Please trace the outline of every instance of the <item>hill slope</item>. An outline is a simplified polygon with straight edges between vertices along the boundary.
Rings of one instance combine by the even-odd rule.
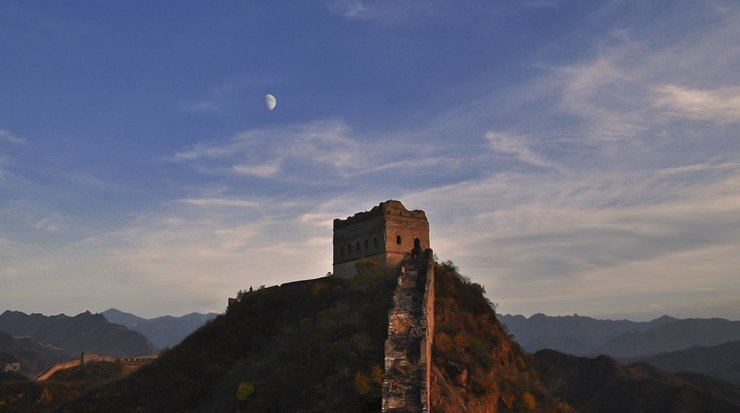
[[[379,411],[385,340],[395,278],[372,267],[364,267],[352,282],[330,277],[260,290],[245,295],[223,315],[213,320],[154,362],[116,384],[104,387],[66,406],[71,411],[99,411],[111,408],[151,411],[236,411]],[[538,381],[522,350],[512,342],[497,322],[490,304],[482,294],[482,288],[462,278],[451,264],[435,265],[438,310],[435,314],[435,323],[439,323],[439,348],[435,343],[435,366],[432,380],[433,410],[439,412],[458,412],[463,405],[471,412],[492,411],[490,406],[507,406],[524,411],[557,411],[557,404]]]
[[[16,337],[4,332],[0,332],[0,369],[4,366],[3,362],[15,361],[19,361],[21,365],[21,373],[28,377],[33,377],[55,363],[63,361],[67,359],[67,355],[61,350],[48,345],[44,345],[29,337]],[[2,357],[4,354],[9,356]]]
[[[232,411],[239,410],[255,411],[378,411],[380,407],[380,384],[384,356],[383,345],[393,286],[392,278],[369,274],[352,283],[337,278],[329,277],[259,290],[246,294],[226,312],[186,338],[181,344],[162,354],[159,359],[116,384],[103,387],[66,406],[71,412],[106,411],[113,408],[128,411]]]
[[[160,349],[172,347],[180,342],[190,334],[218,315],[214,313],[205,314],[197,313],[192,313],[179,317],[165,316],[148,319],[142,318],[130,313],[111,308],[102,313],[108,321],[126,326],[128,329],[142,333],[153,345]]]
[[[659,412],[690,413],[701,412],[734,413],[740,411],[740,389],[707,377],[697,375],[683,376],[672,375],[642,362],[622,367],[611,357],[601,356],[591,359],[568,355],[551,350],[541,350],[534,355],[540,378],[552,393],[568,402],[580,412],[586,413]]]

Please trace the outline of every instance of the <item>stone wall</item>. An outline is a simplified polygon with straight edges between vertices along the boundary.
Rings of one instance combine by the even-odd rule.
[[[382,388],[382,412],[428,412],[430,397],[431,350],[434,325],[434,277],[433,254],[430,248],[416,256],[409,256],[402,262],[397,285],[393,298],[393,308],[389,311],[388,336],[385,345],[385,364]]]

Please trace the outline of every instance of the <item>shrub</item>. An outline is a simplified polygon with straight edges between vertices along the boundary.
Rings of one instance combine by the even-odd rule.
[[[250,397],[251,397],[254,392],[254,384],[251,382],[245,382],[243,381],[239,383],[236,393],[237,400],[242,401],[246,401]]]

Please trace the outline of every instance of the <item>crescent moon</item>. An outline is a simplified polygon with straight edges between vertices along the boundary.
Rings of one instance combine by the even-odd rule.
[[[271,111],[276,107],[277,103],[276,99],[273,95],[269,94],[265,94],[265,100],[267,108]]]

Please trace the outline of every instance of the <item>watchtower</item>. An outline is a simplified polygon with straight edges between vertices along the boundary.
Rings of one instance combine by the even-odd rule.
[[[391,268],[398,267],[406,254],[423,251],[430,247],[429,234],[429,225],[424,211],[418,210],[408,211],[401,202],[396,200],[388,200],[374,207],[370,211],[360,212],[346,219],[334,219],[333,224],[333,272],[336,277],[351,278],[356,274],[355,266],[358,261],[365,260],[377,260],[379,264],[387,266]]]

